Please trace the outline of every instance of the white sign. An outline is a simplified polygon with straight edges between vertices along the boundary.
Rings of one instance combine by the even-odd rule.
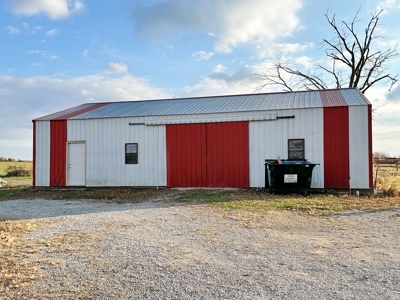
[[[297,174],[284,174],[284,183],[297,183]]]

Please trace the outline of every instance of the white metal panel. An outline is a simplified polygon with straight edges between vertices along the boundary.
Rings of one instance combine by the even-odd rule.
[[[295,118],[281,119],[270,121],[255,121],[249,122],[250,182],[251,187],[265,187],[265,168],[264,163],[265,159],[276,159],[278,156],[283,159],[288,159],[288,139],[305,139],[305,158],[313,163],[320,163],[314,169],[312,177],[312,188],[324,188],[324,180],[323,133],[323,108],[315,108],[313,109],[305,109],[277,111],[277,116],[288,115],[294,115]]]
[[[219,122],[247,121],[256,121],[275,120],[277,116],[275,113],[271,113],[267,114],[264,114],[260,116],[249,116],[245,115],[228,117],[230,116],[219,116],[215,117],[209,116],[202,118],[202,123]],[[145,125],[157,125],[178,124],[182,124],[199,123],[199,119],[191,117],[187,118],[182,116],[177,119],[164,119],[148,121],[145,122]]]
[[[147,124],[145,125],[170,124],[202,123],[217,122],[247,121],[258,120],[265,120],[276,119],[276,116],[287,115],[285,110],[281,111],[281,115],[277,115],[276,111],[263,111],[249,112],[219,113],[209,114],[183,115],[159,116],[137,117],[133,119],[141,120]]]
[[[86,141],[86,186],[166,186],[166,133],[165,126],[128,125],[131,123],[140,123],[144,122],[144,117],[137,118],[111,118],[105,119],[71,120],[67,120],[68,141]],[[125,164],[125,143],[138,143],[138,164]]]
[[[350,171],[350,187],[353,189],[369,189],[369,164],[373,162],[369,162],[368,123],[368,106],[353,106],[349,108],[349,137]]]
[[[35,121],[35,127],[36,131],[35,135],[36,139],[35,144],[36,148],[35,167],[35,186],[50,186],[50,121]]]

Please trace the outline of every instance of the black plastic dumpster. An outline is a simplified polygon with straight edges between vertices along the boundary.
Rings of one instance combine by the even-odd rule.
[[[310,191],[312,176],[312,171],[317,164],[312,163],[306,160],[279,160],[265,159],[265,187],[272,192],[281,193],[286,193],[295,192],[306,193]]]

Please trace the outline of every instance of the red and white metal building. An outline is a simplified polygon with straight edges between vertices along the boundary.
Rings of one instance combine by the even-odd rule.
[[[240,188],[265,187],[265,159],[286,158],[290,155],[290,140],[301,141],[302,157],[319,165],[314,168],[311,189],[372,189],[372,153],[371,104],[358,89],[336,89],[332,90],[240,95],[157,100],[84,104],[33,120],[34,150],[34,186],[85,186],[90,187],[133,186],[202,187],[231,187]]]

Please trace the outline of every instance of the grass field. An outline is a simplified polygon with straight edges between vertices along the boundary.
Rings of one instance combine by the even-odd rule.
[[[7,168],[10,166],[16,166],[19,170],[19,168],[23,169],[32,170],[32,165],[33,165],[31,161],[24,161],[20,162],[16,161],[0,161],[0,177],[2,177],[7,174]]]
[[[30,176],[13,177],[9,177],[3,178],[7,174],[7,170],[11,165],[19,169],[23,169],[32,171],[32,165],[33,165],[31,161],[25,161],[21,162],[15,161],[0,161],[0,177],[7,182],[8,186],[7,191],[0,189],[0,197],[11,193],[17,193],[21,188],[26,187],[32,186],[32,177]],[[12,188],[12,190],[9,189]]]
[[[292,194],[286,195],[270,195],[263,197],[264,192],[245,193],[229,191],[209,190],[194,190],[183,193],[177,197],[177,201],[187,203],[195,202],[200,203],[207,203],[215,207],[231,210],[235,210],[250,211],[256,213],[262,213],[270,211],[295,211],[315,215],[327,215],[333,213],[349,210],[364,210],[387,209],[396,208],[400,207],[400,197],[381,197],[365,196],[361,197],[342,195],[313,194],[306,196]]]
[[[376,178],[376,187],[378,191],[382,191],[386,196],[400,196],[400,170],[395,170],[397,169],[392,167],[390,168],[385,167],[387,168],[378,168],[378,172],[376,174],[376,168],[374,171],[374,182]]]

